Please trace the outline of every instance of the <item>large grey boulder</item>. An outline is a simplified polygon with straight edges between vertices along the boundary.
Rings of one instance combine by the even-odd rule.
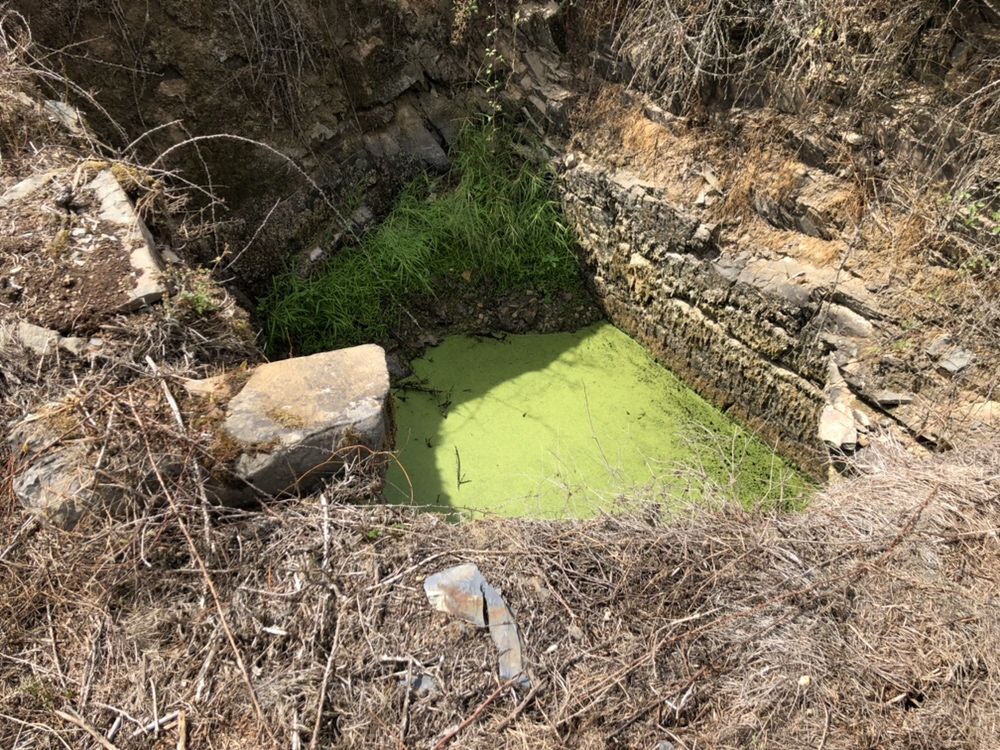
[[[225,405],[219,431],[235,448],[236,457],[231,466],[232,475],[267,496],[306,492],[339,472],[347,462],[370,458],[389,447],[392,439],[389,377],[384,350],[377,345],[367,345],[269,363],[256,367],[240,390]],[[193,389],[206,391],[205,385]]]

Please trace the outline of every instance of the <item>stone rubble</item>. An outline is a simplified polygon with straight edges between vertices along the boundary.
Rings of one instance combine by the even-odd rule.
[[[54,354],[58,348],[76,357],[97,353],[101,349],[102,341],[98,338],[85,338],[73,336],[63,336],[56,331],[32,324],[22,320],[16,327],[16,339],[19,344],[37,356],[45,356]]]
[[[85,511],[109,507],[117,494],[113,488],[101,486],[95,467],[95,458],[87,446],[77,442],[64,443],[59,441],[58,431],[49,424],[50,417],[58,415],[62,410],[59,404],[45,405],[12,428],[7,438],[7,443],[18,457],[21,468],[14,477],[13,488],[15,496],[23,507],[53,525],[65,530],[73,530]]]
[[[221,500],[236,503],[258,494],[273,496],[308,492],[342,470],[346,463],[373,458],[391,446],[394,437],[391,416],[389,376],[384,350],[377,345],[366,345],[263,364],[251,371],[244,385],[231,398],[226,391],[231,376],[221,376],[204,381],[191,381],[186,385],[189,392],[223,401],[224,416],[217,429],[226,442],[232,445],[235,455],[229,468],[237,482],[216,488]]]

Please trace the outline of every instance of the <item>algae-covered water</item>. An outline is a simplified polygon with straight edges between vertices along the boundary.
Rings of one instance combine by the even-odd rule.
[[[653,360],[640,345],[609,324],[600,324],[572,333],[511,335],[501,339],[452,336],[413,363],[414,374],[396,392],[398,462],[389,471],[386,492],[387,501],[427,506],[436,510],[534,517],[583,517],[618,507],[620,495],[679,502],[719,495],[735,497],[746,504],[795,504],[808,489],[808,483],[760,441],[745,432]],[[706,480],[720,488],[720,492],[705,492]]]

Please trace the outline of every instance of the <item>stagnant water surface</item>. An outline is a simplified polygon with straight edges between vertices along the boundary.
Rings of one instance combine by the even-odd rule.
[[[535,517],[581,517],[620,507],[620,496],[671,502],[705,497],[706,478],[745,503],[796,503],[809,485],[763,443],[753,438],[654,361],[641,346],[609,324],[599,324],[574,333],[513,335],[500,339],[457,336],[449,338],[413,363],[414,375],[396,391],[398,462],[389,472],[386,494],[387,501],[428,506],[438,510]]]

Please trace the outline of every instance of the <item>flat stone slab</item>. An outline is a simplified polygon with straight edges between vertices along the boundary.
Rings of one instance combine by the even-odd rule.
[[[888,390],[882,390],[872,394],[872,398],[882,407],[895,407],[905,405],[912,403],[914,399],[914,395],[908,392]]]
[[[516,682],[520,688],[530,688],[531,684],[527,675],[523,650],[517,626],[513,616],[503,597],[490,585],[475,564],[467,563],[450,568],[428,576],[424,583],[424,590],[429,602],[434,609],[459,618],[481,629],[488,629],[499,654],[499,666],[500,680]]]
[[[233,469],[236,476],[267,495],[291,494],[308,490],[340,471],[347,461],[367,457],[388,447],[392,439],[391,428],[389,377],[384,350],[375,344],[356,347],[274,362],[257,367],[241,389],[227,404],[221,430],[240,450]]]
[[[874,326],[869,320],[848,308],[834,303],[824,303],[821,313],[824,317],[826,328],[839,335],[857,338],[868,338],[874,334]]]
[[[972,365],[975,359],[973,354],[959,347],[955,347],[943,356],[938,363],[938,371],[944,375],[950,377],[954,377],[968,368]]]
[[[17,337],[23,346],[37,355],[41,356],[52,353],[62,340],[62,335],[55,331],[23,321],[18,324],[17,331]]]
[[[954,377],[970,367],[975,361],[975,355],[958,345],[950,334],[943,334],[936,337],[926,349],[927,353],[937,360],[937,371],[947,377]]]
[[[14,480],[15,495],[24,508],[62,529],[71,530],[77,523],[87,507],[93,504],[91,489],[95,478],[89,468],[90,460],[85,451],[69,449],[54,451],[30,463]]]
[[[88,185],[95,193],[99,203],[99,216],[101,220],[114,226],[129,256],[129,261],[136,277],[135,285],[128,294],[128,298],[120,310],[130,311],[161,300],[165,291],[161,270],[164,265],[155,248],[155,244],[152,236],[111,170],[102,170]]]
[[[53,170],[48,172],[34,175],[23,180],[10,188],[0,196],[0,207],[19,202],[28,198],[45,186],[59,173],[59,170]]]

